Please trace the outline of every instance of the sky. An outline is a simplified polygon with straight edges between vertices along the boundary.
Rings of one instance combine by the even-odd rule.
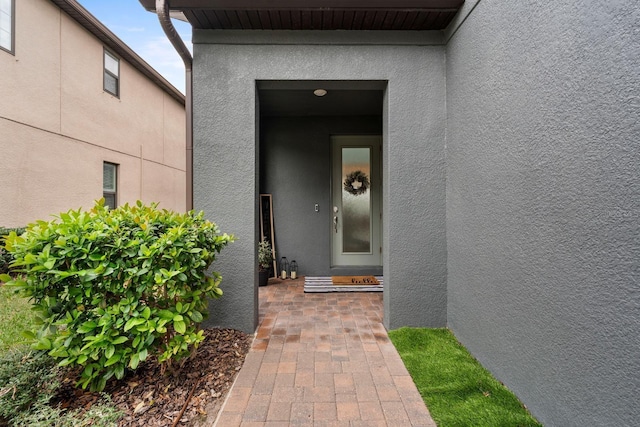
[[[137,0],[76,0],[157,71],[178,89],[185,93],[185,80],[184,65],[182,60],[166,37],[155,14],[146,11]],[[188,48],[192,51],[191,38],[191,24],[174,19],[173,24]]]

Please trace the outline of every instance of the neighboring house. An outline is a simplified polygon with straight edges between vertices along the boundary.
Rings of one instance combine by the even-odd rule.
[[[112,206],[138,200],[160,202],[160,207],[184,211],[186,206],[185,183],[185,119],[184,96],[94,17],[74,0],[0,0],[0,226],[18,226],[71,209],[92,207],[94,201],[104,196]]]
[[[257,279],[258,193],[272,193],[278,254],[297,259],[302,275],[326,275],[344,272],[384,272],[384,320],[386,327],[417,326],[450,327],[477,358],[513,390],[546,426],[636,426],[640,417],[640,32],[640,2],[449,0],[209,0],[170,0],[170,8],[183,12],[193,26],[194,204],[238,240],[218,258],[225,296],[211,305],[213,322],[252,332],[258,320]],[[340,154],[372,177],[369,219],[382,213],[379,227],[371,220],[368,233],[381,241],[382,253],[372,239],[363,249],[361,232],[350,241],[373,258],[344,259],[339,244],[347,221],[342,214]],[[328,91],[322,98],[312,95],[315,88]],[[145,7],[153,10],[155,1],[140,0]],[[377,162],[377,141],[381,140],[381,161]],[[372,168],[380,164],[382,180]]]

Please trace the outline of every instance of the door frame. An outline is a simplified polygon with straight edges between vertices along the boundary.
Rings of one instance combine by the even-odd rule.
[[[331,204],[330,214],[331,218],[331,227],[330,260],[332,269],[341,269],[358,267],[377,271],[383,266],[383,223],[382,219],[383,203],[383,190],[382,180],[383,174],[382,149],[383,137],[379,134],[370,134],[348,135],[336,134],[331,136],[331,186],[330,190]],[[371,249],[369,253],[336,254],[342,250],[342,241],[338,240],[342,234],[343,214],[342,197],[335,194],[337,192],[342,194],[342,172],[340,180],[336,182],[336,167],[342,168],[342,148],[370,147],[370,171],[371,185],[370,189],[371,199],[370,203],[371,215]],[[340,258],[347,258],[352,257],[353,262],[341,262]],[[335,217],[339,219],[337,229],[334,221]],[[338,212],[333,212],[337,206]],[[340,202],[335,201],[337,196]]]

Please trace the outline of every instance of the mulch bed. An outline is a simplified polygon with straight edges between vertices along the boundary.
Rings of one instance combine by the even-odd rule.
[[[231,329],[205,329],[206,338],[200,345],[195,356],[191,358],[174,375],[167,372],[163,375],[157,361],[151,357],[134,372],[129,374],[119,381],[110,381],[105,389],[105,393],[111,396],[112,402],[126,415],[119,421],[119,426],[193,426],[213,420],[244,361],[251,344],[251,337],[241,332]],[[64,408],[85,410],[100,400],[100,394],[86,391],[75,387],[78,372],[68,372],[62,380],[62,388],[52,403],[59,404]]]

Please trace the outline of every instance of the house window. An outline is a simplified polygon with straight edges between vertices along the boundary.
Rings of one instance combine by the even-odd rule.
[[[14,38],[15,20],[14,16],[15,6],[15,0],[0,0],[0,49],[13,53],[14,51]]]
[[[112,163],[104,162],[103,165],[103,196],[105,200],[105,205],[112,209],[115,209],[117,205],[117,165]]]
[[[104,90],[109,93],[119,98],[119,59],[115,56],[106,50],[104,52]]]

